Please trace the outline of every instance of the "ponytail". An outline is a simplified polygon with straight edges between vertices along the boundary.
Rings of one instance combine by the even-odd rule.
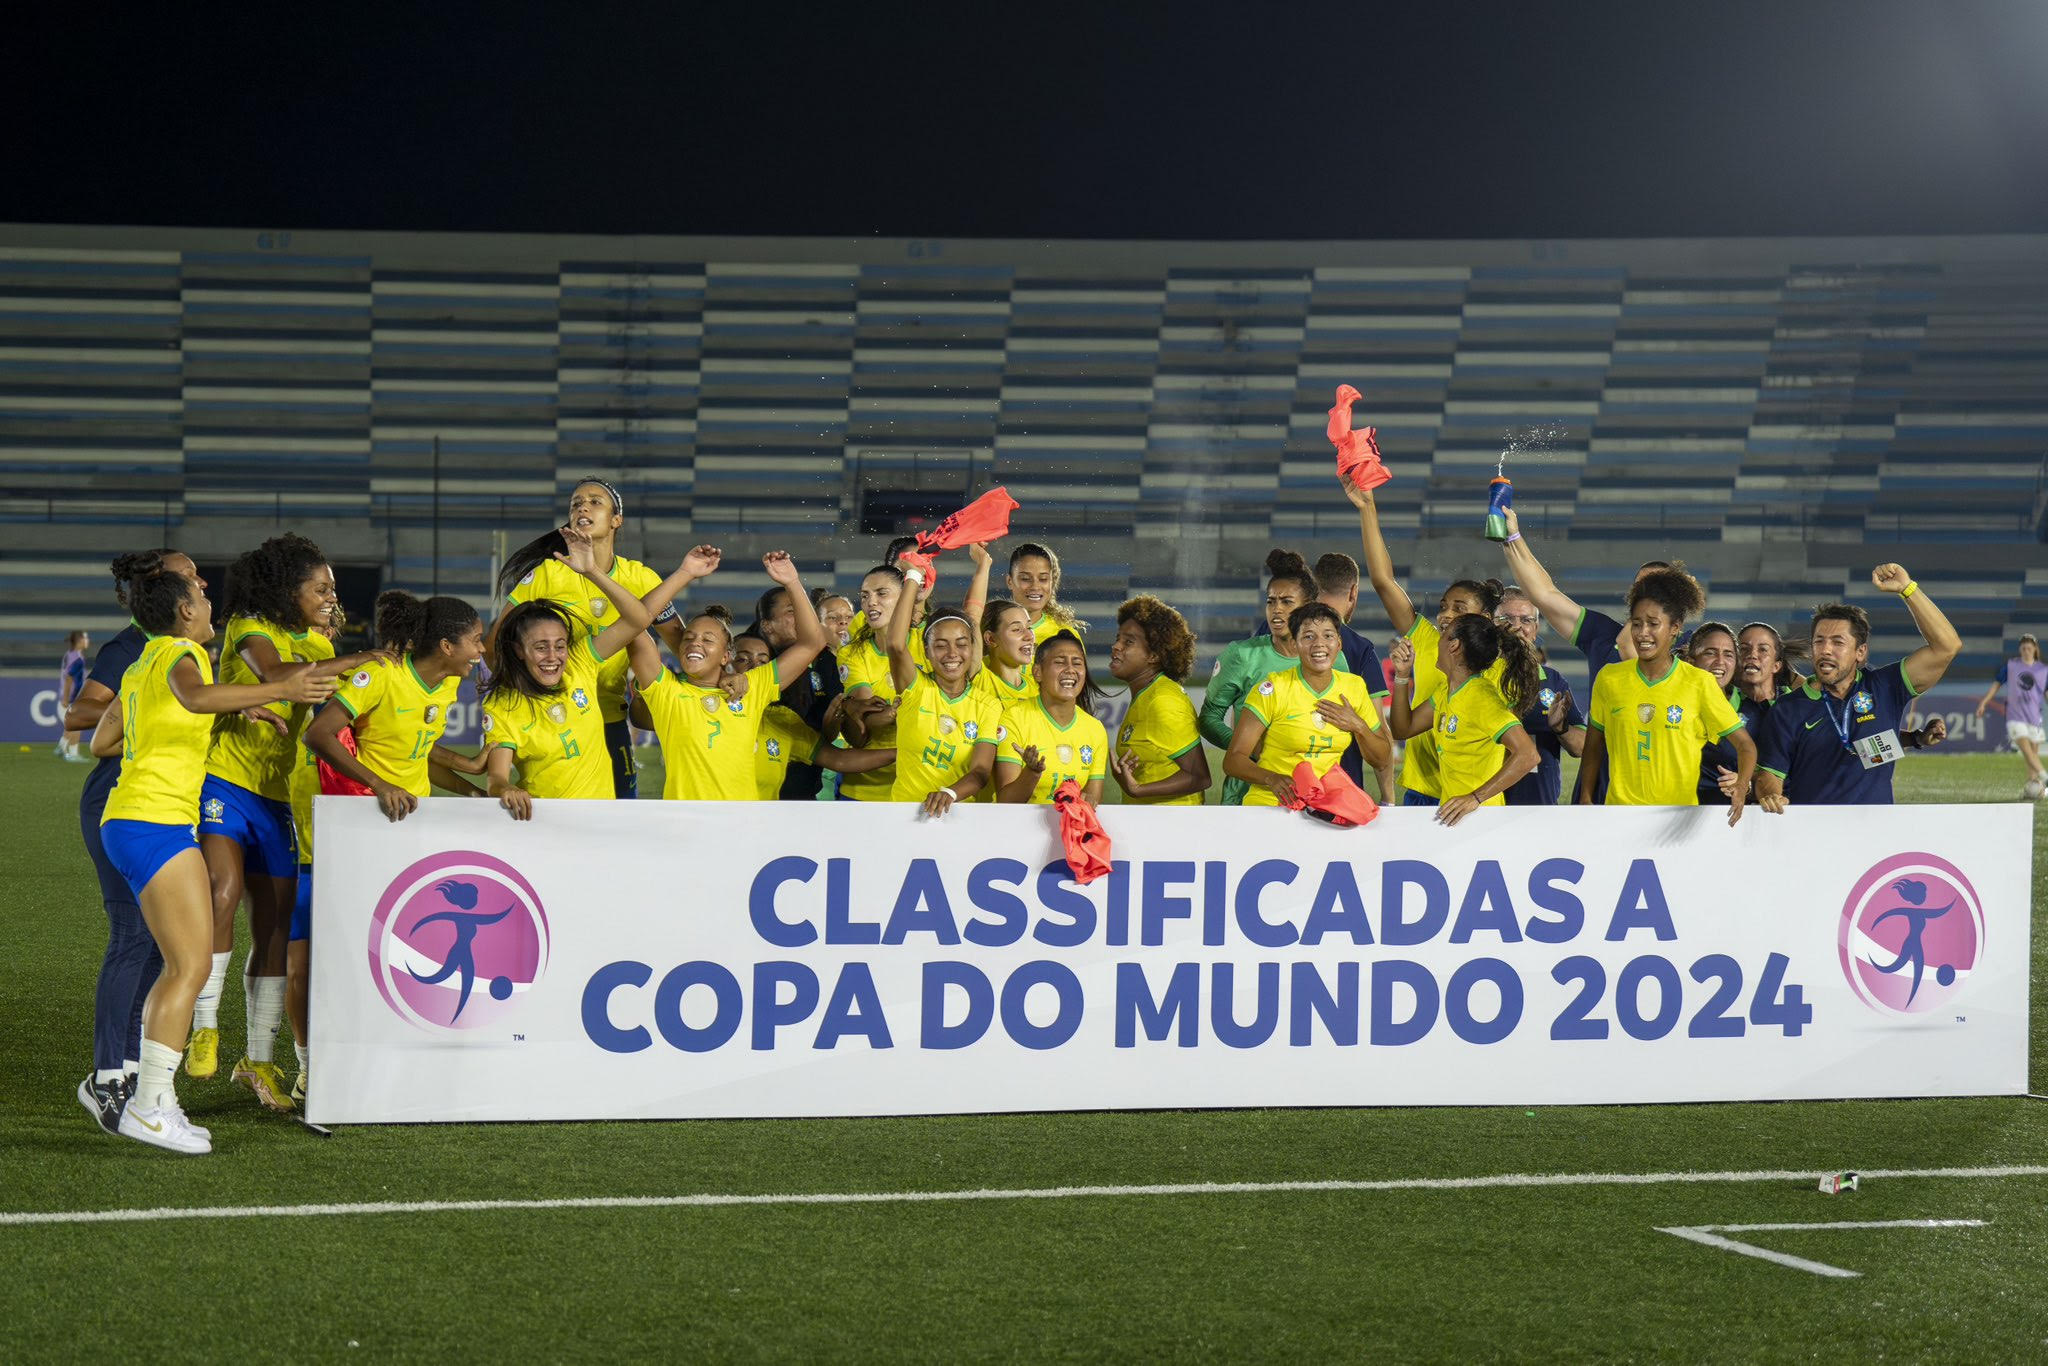
[[[480,618],[474,607],[461,598],[443,595],[421,599],[401,590],[387,590],[377,597],[374,616],[376,636],[381,647],[408,653],[430,653],[443,641],[456,641],[480,624]]]
[[[135,586],[138,580],[161,569],[164,558],[180,552],[168,547],[128,552],[115,556],[108,567],[114,580],[117,601],[124,607],[132,607]]]
[[[1498,660],[1504,662],[1499,687],[1507,706],[1518,715],[1525,710],[1540,688],[1542,675],[1534,650],[1515,632],[1496,623],[1487,615],[1466,614],[1453,619],[1444,634],[1458,641],[1466,667],[1475,675],[1484,673]]]
[[[1476,598],[1481,604],[1481,612],[1489,618],[1495,613],[1508,589],[1500,580],[1490,578],[1485,580],[1461,579],[1453,581],[1446,587],[1443,597],[1447,598],[1453,593],[1462,591]]]
[[[497,592],[500,599],[509,598],[515,589],[543,564],[552,560],[558,554],[567,554],[567,543],[559,528],[553,529],[509,553],[498,577]],[[587,480],[583,483],[596,483],[601,481]]]
[[[1276,548],[1269,552],[1264,562],[1269,581],[1291,581],[1298,584],[1305,600],[1314,601],[1320,594],[1320,585],[1307,561],[1297,552]]]
[[[178,623],[180,610],[193,590],[194,581],[160,566],[145,573],[129,585],[129,606],[136,622],[143,630],[153,636],[171,635]]]

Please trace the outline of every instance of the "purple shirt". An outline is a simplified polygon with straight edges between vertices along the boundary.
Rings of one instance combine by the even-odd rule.
[[[1997,680],[2008,687],[2005,706],[2007,721],[2039,726],[2042,722],[2043,691],[2048,691],[2048,663],[2026,664],[2016,658],[2003,663]]]

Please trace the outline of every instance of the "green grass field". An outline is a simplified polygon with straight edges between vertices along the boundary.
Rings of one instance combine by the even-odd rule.
[[[1809,1173],[2048,1164],[2048,1103],[2015,1099],[1525,1109],[1240,1111],[840,1120],[349,1128],[324,1142],[226,1082],[179,1080],[187,1108],[217,1136],[212,1158],[186,1161],[100,1134],[72,1095],[89,1064],[90,998],[105,927],[75,828],[75,794],[84,771],[38,753],[0,756],[11,874],[0,888],[11,970],[0,984],[0,1212],[387,1202],[962,1191],[1328,1181],[1366,1183],[1526,1174],[1785,1173],[1731,1181],[1075,1194],[1072,1198],[733,1203],[0,1225],[0,1360],[419,1359],[1356,1359],[2015,1360],[2048,1357],[2048,1176],[1877,1175],[1854,1195],[1820,1196]],[[1769,1249],[1864,1273],[1840,1280],[1678,1239],[1660,1227],[1918,1219],[1979,1220],[1982,1226],[1732,1233]],[[2017,759],[1942,755],[1908,761],[1899,790],[1916,801],[2012,800],[2018,789]],[[2043,1079],[2043,998],[2034,995],[2032,1076]],[[239,987],[230,987],[223,1038],[240,1039]],[[2035,913],[2048,869],[2036,826]]]

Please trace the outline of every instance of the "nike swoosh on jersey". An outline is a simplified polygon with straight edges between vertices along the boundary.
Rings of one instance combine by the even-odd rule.
[[[1820,723],[1819,719],[1804,723],[1803,729],[1810,730]]]
[[[400,707],[394,707],[396,714],[409,714],[416,709]]]

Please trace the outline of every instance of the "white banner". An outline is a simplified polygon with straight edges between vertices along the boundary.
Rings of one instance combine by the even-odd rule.
[[[2001,1094],[2026,1091],[2032,807],[1805,808],[1725,826],[1725,809],[1484,809],[1447,831],[1425,810],[1388,810],[1367,828],[1345,830],[1281,810],[1105,808],[1117,870],[1084,890],[1067,879],[1050,807],[972,807],[931,823],[904,805],[539,802],[525,825],[485,801],[434,800],[394,827],[368,798],[318,799],[310,1119],[325,1123],[663,1117],[817,1116],[1179,1107],[1542,1104]]]

